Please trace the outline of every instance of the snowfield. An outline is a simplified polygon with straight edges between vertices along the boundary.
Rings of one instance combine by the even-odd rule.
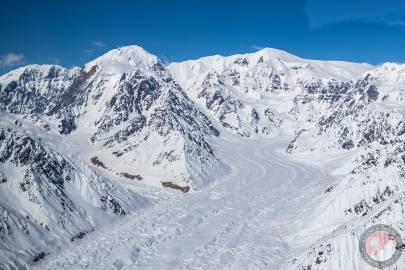
[[[405,236],[405,114],[403,107],[405,96],[405,65],[387,63],[377,67],[366,64],[304,59],[276,49],[264,49],[254,53],[229,56],[212,56],[165,66],[158,58],[138,46],[127,46],[112,50],[83,66],[69,69],[54,65],[29,65],[0,76],[0,269],[117,269],[256,269],[309,270],[374,269],[361,257],[359,243],[362,233],[375,224],[386,224]],[[405,262],[402,256],[392,269],[405,269]]]
[[[321,193],[335,180],[324,171],[288,159],[283,152],[289,140],[283,139],[251,140],[229,135],[214,142],[215,148],[222,160],[232,168],[229,174],[216,180],[214,184],[205,189],[187,194],[147,188],[141,191],[146,197],[151,196],[157,201],[152,207],[127,217],[111,227],[96,232],[64,249],[61,254],[52,254],[33,269],[279,269],[289,258],[289,254],[297,252],[296,247],[304,248],[310,246],[320,235],[312,236],[308,242],[305,235],[295,236],[302,227],[311,204],[316,204],[313,194]]]

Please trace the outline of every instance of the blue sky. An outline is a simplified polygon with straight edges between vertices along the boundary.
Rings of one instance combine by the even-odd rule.
[[[397,62],[405,62],[405,0],[353,0],[349,1],[301,0],[262,1],[254,0],[210,1],[174,1],[118,1],[79,1],[75,0],[63,1],[40,0],[36,1],[8,0],[0,0],[1,7],[0,24],[0,75],[21,65],[36,63],[54,63],[69,67],[83,64],[111,49],[125,45],[138,44],[167,62],[186,60],[214,54],[228,55],[238,53],[252,52],[264,47],[278,48],[306,58],[344,60],[377,64],[388,61]]]

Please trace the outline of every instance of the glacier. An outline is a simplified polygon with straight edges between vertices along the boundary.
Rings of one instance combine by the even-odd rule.
[[[228,56],[212,56],[165,65],[157,57],[135,45],[115,49],[80,67],[66,68],[55,65],[29,65],[0,76],[0,268],[9,269],[313,269],[374,269],[362,259],[359,250],[360,235],[373,224],[387,224],[404,233],[405,177],[405,122],[403,110],[405,80],[404,65],[388,63],[377,66],[356,63],[304,59],[280,50],[267,48],[254,53]],[[403,269],[405,262],[399,259],[395,267]]]

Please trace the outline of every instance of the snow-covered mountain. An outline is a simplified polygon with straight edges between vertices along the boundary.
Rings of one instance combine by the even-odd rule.
[[[325,100],[323,92],[331,92],[331,89],[318,89],[302,95],[297,99],[297,103],[323,103],[326,109],[315,125],[298,133],[295,139],[287,148],[287,152],[309,159],[328,160],[339,157],[338,167],[341,180],[326,190],[321,204],[313,211],[314,215],[308,225],[308,230],[323,235],[313,247],[293,263],[292,269],[301,268],[320,269],[339,269],[340,262],[348,260],[352,269],[367,269],[368,265],[363,261],[358,259],[358,240],[363,231],[375,224],[387,224],[395,228],[403,234],[405,230],[404,216],[405,208],[405,169],[404,149],[405,141],[405,116],[403,110],[403,65],[385,64],[371,71],[366,73],[356,80],[344,84],[336,98]],[[404,267],[400,262],[397,267]]]
[[[404,145],[405,121],[402,107],[404,103],[404,65],[388,63],[378,67],[362,64],[307,60],[273,49],[265,49],[256,53],[226,57],[216,56],[202,58],[198,60],[170,64],[169,69],[181,86],[185,88],[192,99],[198,104],[222,126],[244,136],[271,136],[275,134],[296,134],[285,151],[291,156],[311,164],[335,164],[330,167],[339,180],[327,189],[324,194],[317,194],[319,204],[312,209],[307,220],[300,222],[301,229],[288,240],[299,247],[285,267],[289,269],[342,269],[344,260],[350,261],[344,269],[365,269],[369,267],[359,256],[358,240],[362,232],[373,224],[388,224],[403,232],[405,228],[404,219],[405,192],[404,179]]]
[[[148,205],[148,200],[130,190],[124,188],[103,176],[78,160],[71,160],[39,139],[32,137],[19,127],[15,129],[7,128],[0,128],[0,170],[1,174],[0,225],[0,267],[3,268],[8,263],[18,269],[26,262],[34,260],[48,253],[55,245],[55,241],[74,241],[101,226],[107,221],[111,222],[114,217],[123,216],[131,212]]]
[[[65,69],[58,66],[27,66],[8,73],[0,78],[0,106],[3,111],[23,117],[43,128],[44,132],[68,134],[84,146],[88,145],[88,138],[92,142],[87,150],[80,150],[87,160],[99,161],[96,165],[110,174],[136,178],[155,185],[161,185],[161,181],[172,182],[177,185],[200,187],[208,178],[206,167],[218,167],[219,164],[206,140],[210,136],[218,136],[219,132],[213,126],[208,118],[196,108],[183,91],[174,81],[159,59],[136,45],[113,50],[87,64],[82,68]]]
[[[277,49],[264,49],[255,53],[229,56],[211,56],[164,66],[158,58],[137,46],[129,46],[113,50],[81,67],[68,69],[52,65],[29,65],[0,76],[0,206],[3,213],[0,220],[0,259],[9,258],[9,265],[19,265],[47,251],[47,247],[63,241],[75,240],[100,227],[100,221],[132,213],[136,217],[136,210],[153,204],[153,199],[166,200],[176,213],[171,214],[164,210],[151,210],[151,225],[144,228],[163,241],[194,234],[186,230],[211,228],[206,237],[212,236],[220,223],[210,227],[204,223],[217,215],[228,213],[222,220],[229,222],[223,232],[214,236],[213,244],[199,248],[183,266],[196,265],[205,253],[211,258],[225,241],[233,229],[241,225],[240,233],[252,234],[252,222],[266,215],[273,222],[267,236],[275,250],[258,268],[270,265],[285,269],[345,269],[369,269],[358,253],[358,240],[362,232],[373,224],[384,223],[404,232],[405,179],[405,121],[402,107],[405,101],[405,66],[389,63],[376,67],[367,64],[303,59]],[[143,186],[167,187],[190,194],[172,200],[154,189],[152,198],[145,197],[138,187]],[[145,242],[144,261],[132,258],[140,256],[137,247],[133,249],[129,263],[139,266],[152,256],[159,240],[147,238]],[[281,159],[275,151],[273,158],[267,158],[260,150],[260,144],[265,148],[269,141],[286,141]],[[228,148],[232,142],[255,143],[253,156]],[[273,206],[296,206],[301,203],[306,206],[302,213],[287,214]],[[319,168],[328,173],[327,180],[312,174],[306,166]],[[219,255],[222,268],[229,264],[225,253]],[[242,225],[238,222],[246,215],[253,217]],[[229,221],[230,210],[241,215]],[[221,151],[222,145],[232,153],[230,157]],[[302,173],[304,181],[291,181]],[[274,177],[266,166],[275,167]],[[283,174],[286,167],[296,172]],[[166,221],[172,228],[161,228]],[[136,237],[146,234],[140,229]],[[259,246],[247,250],[263,250]],[[239,246],[231,252],[244,250]],[[170,258],[173,252],[162,257]],[[296,167],[295,161],[304,165]],[[271,201],[273,195],[279,202]],[[199,242],[194,239],[186,244]]]
[[[201,187],[212,181],[210,174],[226,170],[215,155],[207,139],[220,135],[207,116],[198,110],[174,80],[159,59],[136,45],[113,50],[79,68],[68,69],[52,65],[32,65],[20,68],[0,77],[0,132],[1,166],[0,204],[2,211],[0,261],[5,262],[7,258],[17,265],[19,261],[14,254],[22,253],[21,264],[41,252],[48,253],[52,242],[79,238],[99,225],[101,219],[106,219],[105,215],[123,215],[147,204],[148,200],[116,184],[114,179],[177,189],[184,192]]]
[[[334,61],[326,61],[306,60],[279,50],[266,48],[255,53],[225,57],[219,56],[214,56],[178,63],[172,63],[168,67],[174,77],[196,103],[215,119],[218,124],[243,136],[270,136],[285,131],[292,122],[287,120],[291,118],[290,111],[294,109],[294,97],[314,85],[322,85],[327,84],[331,81],[345,81],[353,79],[373,67],[369,65]]]

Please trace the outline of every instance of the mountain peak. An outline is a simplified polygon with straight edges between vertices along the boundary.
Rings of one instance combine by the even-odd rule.
[[[284,51],[272,48],[265,48],[253,53],[239,54],[228,56],[223,56],[217,55],[205,57],[195,60],[191,60],[175,63],[171,63],[168,67],[172,74],[180,85],[187,89],[197,81],[205,78],[207,73],[216,73],[220,74],[228,70],[232,70],[242,74],[251,73],[257,73],[256,69],[267,70],[282,73],[288,73],[292,76],[304,78],[310,78],[348,80],[353,80],[368,71],[374,69],[373,65],[339,61],[326,61],[306,59],[297,56]]]
[[[272,59],[276,59],[276,58],[280,59],[284,61],[293,61],[302,60],[301,58],[285,51],[273,48],[264,48],[256,52],[247,54],[248,57],[256,57],[258,58],[263,57],[265,62],[266,61]]]
[[[93,66],[97,66],[107,74],[121,74],[132,70],[139,69],[148,69],[159,61],[158,57],[148,52],[141,47],[136,45],[131,45],[118,48],[110,51],[90,62],[85,65],[85,68],[88,72]]]

